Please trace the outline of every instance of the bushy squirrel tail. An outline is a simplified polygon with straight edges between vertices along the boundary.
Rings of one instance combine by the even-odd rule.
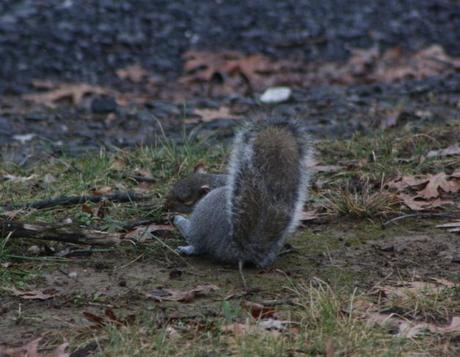
[[[229,175],[227,203],[231,227],[231,234],[239,249],[258,265],[263,266],[271,264],[288,236],[295,231],[299,222],[307,194],[310,173],[308,167],[312,154],[311,144],[305,128],[301,123],[293,120],[272,119],[249,124],[236,136],[229,167]]]

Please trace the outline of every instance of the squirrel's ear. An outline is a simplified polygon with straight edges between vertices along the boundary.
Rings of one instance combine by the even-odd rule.
[[[200,195],[204,196],[205,195],[210,191],[210,187],[207,185],[203,185],[201,186],[199,191]]]
[[[207,173],[207,172],[203,163],[201,163],[197,164],[194,168],[194,173],[197,173],[202,174]]]

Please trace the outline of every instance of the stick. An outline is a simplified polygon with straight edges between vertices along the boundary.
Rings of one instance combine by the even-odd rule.
[[[117,245],[122,242],[122,234],[118,233],[112,233],[94,230],[84,229],[72,226],[53,226],[45,224],[31,224],[8,220],[0,218],[0,236],[5,236],[9,234],[11,237],[18,238],[31,238],[36,239],[57,241],[78,244],[109,246]]]
[[[118,192],[113,194],[101,195],[95,195],[91,196],[87,195],[77,196],[63,196],[53,199],[48,199],[40,200],[25,204],[21,205],[14,205],[11,207],[5,207],[8,209],[41,209],[53,207],[58,206],[66,206],[80,204],[87,202],[97,203],[103,200],[121,203],[126,202],[139,201],[143,201],[147,200],[151,198],[151,196],[139,194],[134,192]]]
[[[444,212],[446,213],[415,213],[402,215],[389,220],[383,223],[383,227],[385,227],[391,224],[404,219],[416,217],[453,217],[457,216],[453,213]]]
[[[244,275],[243,268],[244,264],[242,260],[239,260],[238,264],[238,268],[241,280],[242,280],[244,290],[248,290],[246,280]]]
[[[130,175],[126,177],[128,178],[138,182],[156,183],[157,181],[158,180],[152,177],[146,176]]]

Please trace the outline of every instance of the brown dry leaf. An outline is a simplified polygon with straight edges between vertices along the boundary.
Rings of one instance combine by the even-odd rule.
[[[113,188],[110,186],[101,186],[103,187],[95,188],[95,187],[90,189],[90,190],[93,195],[100,196],[105,195],[113,191]]]
[[[414,211],[419,211],[428,210],[454,204],[452,200],[446,200],[438,198],[429,200],[424,200],[417,196],[414,197],[403,193],[399,193],[398,196],[407,207]]]
[[[446,289],[451,288],[456,286],[455,283],[442,279],[437,280],[433,279],[433,282],[417,281],[406,282],[402,282],[395,286],[388,286],[376,287],[375,293],[386,298],[393,298],[408,299],[412,296],[422,294],[422,293],[429,294],[437,294]]]
[[[10,348],[3,346],[0,345],[0,356],[3,357],[40,357],[39,353],[38,352],[38,345],[41,339],[42,338],[38,338],[38,339],[32,341],[23,346],[14,348]]]
[[[187,291],[183,291],[172,289],[158,289],[153,291],[152,293],[146,294],[146,296],[160,302],[163,301],[175,301],[187,303],[192,301],[196,298],[201,296],[205,296],[218,289],[218,287],[212,284],[208,284],[204,285],[200,285],[192,289]]]
[[[109,208],[111,204],[109,201],[105,200],[101,200],[101,201],[97,203],[96,207],[93,212],[94,217],[102,218],[106,217],[109,213]]]
[[[457,145],[452,145],[446,148],[438,150],[433,150],[428,152],[427,157],[427,158],[440,157],[449,156],[460,155],[460,147],[457,143]]]
[[[402,80],[407,78],[420,79],[435,75],[454,69],[460,68],[460,59],[449,57],[440,45],[433,45],[417,52],[411,55],[407,55],[399,48],[390,49],[384,52],[382,56],[378,59],[374,73],[370,75],[374,80],[381,81],[395,81]]]
[[[152,239],[152,234],[155,234],[159,236],[163,236],[167,233],[175,230],[173,226],[169,225],[152,224],[147,226],[138,226],[129,232],[125,234],[124,239],[130,239],[134,240],[138,242],[143,242],[147,240]]]
[[[133,323],[136,315],[130,315],[125,319],[121,319],[116,316],[114,312],[111,308],[107,308],[104,313],[104,316],[99,316],[89,312],[85,311],[84,310],[83,314],[86,319],[94,324],[92,327],[98,328],[109,325],[122,326],[127,326]]]
[[[393,189],[399,192],[403,191],[408,188],[416,188],[417,186],[421,186],[420,187],[428,182],[428,178],[425,176],[402,176],[390,181],[385,184],[385,188],[389,189]]]
[[[83,203],[81,207],[82,212],[84,212],[88,214],[93,215],[93,210],[87,203]]]
[[[247,301],[243,301],[241,304],[242,307],[250,313],[253,318],[257,319],[270,317],[274,317],[276,316],[276,312],[274,308],[265,306],[263,304]]]
[[[56,84],[53,88],[46,92],[23,95],[23,98],[28,101],[54,108],[56,107],[56,103],[62,100],[70,99],[74,105],[79,105],[85,96],[91,94],[95,94],[99,95],[108,93],[108,90],[99,86],[95,86],[83,83],[63,83],[61,84]]]
[[[218,53],[212,52],[191,50],[186,52],[184,56],[184,70],[186,74],[181,81],[188,84],[203,82],[209,82],[217,76],[223,78],[228,81],[232,78],[242,77],[252,89],[257,88],[259,89],[270,84],[265,82],[264,79],[268,74],[273,74],[281,70],[281,66],[261,55],[248,55],[235,51],[225,51]]]
[[[431,323],[418,323],[414,324],[405,321],[400,325],[399,330],[398,336],[409,338],[414,338],[426,332],[442,334],[449,334],[451,333],[456,334],[460,334],[460,316],[454,316],[452,319],[450,324],[446,326],[441,326],[435,325]]]
[[[234,115],[230,113],[230,109],[227,107],[223,106],[218,109],[195,109],[195,113],[201,117],[201,121],[204,122],[209,122],[213,120],[220,119],[240,119],[241,117]]]
[[[42,290],[36,290],[22,291],[15,288],[5,288],[5,290],[9,291],[14,295],[23,299],[30,300],[47,300],[53,298],[57,295],[57,291],[55,289],[51,288],[46,289]]]
[[[137,64],[134,64],[118,70],[116,72],[117,76],[121,79],[126,79],[135,83],[139,83],[140,82],[145,78],[149,76],[149,72],[144,69],[141,65]]]
[[[448,175],[444,173],[440,173],[435,175],[428,175],[428,182],[424,189],[418,192],[418,196],[428,199],[433,198],[439,197],[440,194],[439,189],[447,193],[455,193],[460,191],[460,178],[458,178],[453,175]]]

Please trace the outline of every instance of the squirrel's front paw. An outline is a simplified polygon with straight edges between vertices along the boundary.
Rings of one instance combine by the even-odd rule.
[[[180,246],[176,248],[176,252],[177,252],[184,255],[197,255],[198,253],[196,250],[192,245],[187,245],[189,246]]]

